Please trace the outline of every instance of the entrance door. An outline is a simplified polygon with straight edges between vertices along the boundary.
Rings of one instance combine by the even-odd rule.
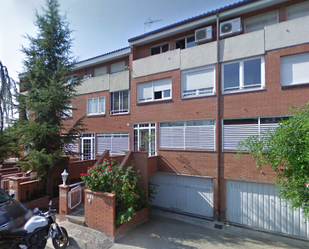
[[[81,136],[81,152],[82,152],[81,156],[81,160],[87,160],[94,159],[94,138],[93,134],[84,134],[82,138]]]
[[[142,150],[147,151],[149,152],[149,156],[153,156],[156,155],[156,128],[155,123],[146,123],[142,124],[134,124],[134,142],[133,147],[135,151],[139,151]]]

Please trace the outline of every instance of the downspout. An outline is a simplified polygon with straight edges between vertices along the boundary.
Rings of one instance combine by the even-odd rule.
[[[219,17],[219,13],[217,13],[216,24],[217,29],[216,30],[217,49],[216,78],[217,99],[217,115],[216,119],[217,139],[217,169],[218,189],[217,194],[218,194],[217,199],[218,197],[218,204],[217,208],[218,208],[217,212],[218,218],[217,216],[218,221],[221,221],[221,170],[221,166],[220,168],[221,162],[221,145],[222,141],[221,134],[221,123],[220,114],[221,116],[220,107],[220,97],[221,93],[220,78],[220,64],[219,66],[220,58],[220,48],[219,43],[220,39],[219,38],[220,34]]]

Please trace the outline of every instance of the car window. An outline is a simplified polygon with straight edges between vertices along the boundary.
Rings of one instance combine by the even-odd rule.
[[[10,200],[10,196],[4,191],[1,189],[0,190],[0,203],[6,202],[6,201]]]

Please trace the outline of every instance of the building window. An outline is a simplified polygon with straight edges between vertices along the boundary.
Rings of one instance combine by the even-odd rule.
[[[166,44],[159,45],[151,48],[150,50],[150,54],[153,55],[163,53],[168,51],[169,49],[169,45],[168,43],[164,43]]]
[[[211,150],[215,150],[215,120],[197,120],[195,121],[173,122],[168,122],[160,123],[159,127],[159,148],[180,149],[186,150],[187,149],[196,149]]]
[[[266,133],[273,130],[279,126],[278,121],[279,123],[282,119],[286,119],[288,117],[261,117],[257,118],[235,119],[229,119],[223,120],[223,150],[237,150],[237,146],[240,141],[245,141],[249,137],[254,136],[258,136],[262,138],[267,138]]]
[[[95,98],[87,99],[87,115],[105,114],[105,97],[97,97],[99,98]]]
[[[182,74],[182,96],[183,98],[187,98],[199,96],[203,96],[212,95],[216,92],[214,91],[215,81],[215,67],[206,67],[208,68],[203,68],[191,70],[183,71]]]
[[[66,83],[71,83],[77,80],[78,78],[77,74],[73,75],[71,75],[66,77]]]
[[[129,91],[127,90],[125,91],[115,92],[111,93],[111,114],[129,113]]]
[[[178,49],[178,48],[182,49],[189,48],[195,46],[196,46],[195,40],[195,36],[194,35],[192,36],[180,39],[175,41],[175,48]]]
[[[307,1],[305,1],[305,2],[293,5],[287,7],[287,20],[289,20],[301,17],[308,15],[309,15],[309,2]]]
[[[105,66],[97,68],[94,69],[94,77],[101,75],[107,74],[107,67]]]
[[[223,92],[228,92],[248,90],[262,89],[265,85],[265,80],[264,57],[256,58],[246,60],[223,64],[222,76],[223,88]]]
[[[245,29],[245,33],[253,32],[254,31],[263,29],[266,26],[278,23],[278,11],[274,11],[270,12],[256,16],[249,18],[245,19],[244,24]]]
[[[141,123],[139,124],[134,124],[133,127],[133,149],[134,151],[138,151],[142,150],[147,151],[149,156],[153,156],[156,155],[156,124],[154,123]]]
[[[97,154],[102,154],[105,150],[109,150],[111,155],[122,155],[126,153],[129,149],[129,133],[103,133],[101,134],[97,134]]]
[[[137,84],[137,93],[138,101],[136,102],[145,102],[159,100],[167,99],[171,99],[171,78],[164,78],[166,79],[162,79],[148,82],[142,83]]]
[[[110,65],[110,72],[111,74],[114,73],[120,72],[125,70],[125,61],[120,61],[122,62],[115,63]]]
[[[284,86],[303,84],[309,83],[309,53],[300,53],[302,54],[297,54],[281,57],[280,62],[280,77],[281,85]]]
[[[64,110],[63,111],[60,115],[60,117],[64,118],[71,117],[72,117],[72,102],[68,102],[70,103],[66,104],[66,109]]]

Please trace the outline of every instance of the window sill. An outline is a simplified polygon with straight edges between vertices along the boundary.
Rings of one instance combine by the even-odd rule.
[[[110,113],[110,116],[114,116],[123,115],[127,115],[131,114],[128,112],[124,112],[126,113],[112,113],[114,114]]]
[[[69,120],[73,119],[72,115],[71,117],[64,117],[61,119],[65,120]]]
[[[197,95],[190,97],[183,97],[180,99],[184,100],[191,99],[199,98],[212,97],[216,97],[217,96],[215,92],[214,94],[208,95]]]
[[[309,87],[309,83],[305,83],[301,84],[297,84],[291,85],[281,86],[281,90],[293,89],[298,88],[307,88]]]
[[[229,92],[223,92],[222,95],[238,94],[246,93],[255,92],[267,91],[266,88],[262,88],[260,89],[244,90],[233,91]]]
[[[91,118],[104,117],[107,115],[105,114],[94,114],[92,115],[87,115],[87,118]]]
[[[163,103],[167,102],[171,102],[174,100],[170,99],[164,99],[160,100],[149,101],[143,102],[138,102],[137,105],[141,105],[152,104]]]

